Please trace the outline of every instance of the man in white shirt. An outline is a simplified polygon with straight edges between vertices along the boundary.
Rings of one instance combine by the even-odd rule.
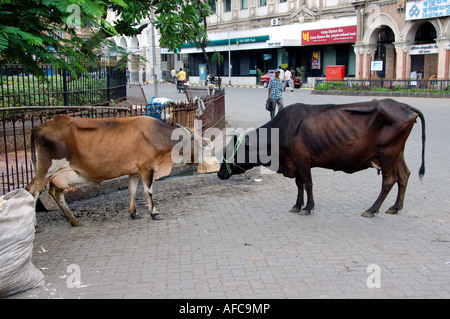
[[[281,66],[279,66],[278,71],[279,69],[280,73],[279,77],[283,84],[283,91],[284,89],[284,81],[285,73],[284,68],[283,70]]]
[[[291,92],[293,92],[294,86],[292,78],[292,74],[290,70],[288,68],[285,72],[284,85],[284,92],[286,89],[288,83],[289,85],[290,90],[291,88]]]

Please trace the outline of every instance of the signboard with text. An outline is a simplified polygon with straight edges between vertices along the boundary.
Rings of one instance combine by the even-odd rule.
[[[371,71],[383,71],[383,61],[372,61],[371,64]]]
[[[439,50],[438,44],[434,43],[430,44],[416,45],[414,45],[410,47],[409,51],[410,55],[414,55],[431,54],[436,54],[440,51]]]
[[[313,51],[312,54],[312,60],[311,69],[321,69],[320,52],[321,51]]]
[[[450,16],[450,0],[427,0],[425,1],[415,1],[406,3],[405,16],[405,20],[410,20],[427,19],[441,17],[446,16]]]
[[[302,45],[315,45],[319,44],[340,43],[347,43],[356,42],[357,26],[346,26],[344,27],[340,27],[323,29],[311,30],[302,31]]]

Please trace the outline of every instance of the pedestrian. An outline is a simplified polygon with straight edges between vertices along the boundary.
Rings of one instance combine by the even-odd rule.
[[[291,72],[288,68],[285,72],[284,85],[284,90],[285,92],[286,88],[288,84],[291,91],[292,92],[293,92],[294,86],[292,78]]]
[[[130,82],[130,71],[127,67],[126,70],[126,79],[128,85]]]
[[[280,78],[283,84],[283,90],[284,88],[284,84],[285,72],[284,70],[280,65],[278,69],[280,72]]]
[[[275,72],[275,76],[271,78],[268,87],[268,99],[269,99],[272,106],[270,113],[272,119],[275,115],[276,107],[278,104],[278,113],[283,107],[283,101],[282,94],[283,86],[283,82],[280,77],[280,69],[276,69]]]
[[[171,71],[171,75],[173,79],[173,83],[176,84],[176,75],[177,73],[174,67]]]
[[[293,80],[296,76],[296,71],[294,66],[292,66],[291,69],[291,74]]]
[[[146,70],[147,69],[143,68],[142,75],[142,81],[144,85],[147,84],[146,77]]]

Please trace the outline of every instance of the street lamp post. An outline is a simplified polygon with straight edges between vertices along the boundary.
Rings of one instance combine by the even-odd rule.
[[[220,16],[216,14],[216,15],[223,23],[224,24],[227,31],[228,37],[228,70],[229,76],[228,74],[229,80],[229,85],[231,85],[231,48],[230,33],[226,23],[223,20]]]

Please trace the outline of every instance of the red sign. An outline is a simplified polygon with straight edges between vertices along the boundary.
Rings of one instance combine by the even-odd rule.
[[[344,27],[340,27],[324,29],[312,30],[302,31],[302,45],[311,45],[322,44],[337,43],[356,42],[356,36],[357,30],[356,26],[346,26]]]

